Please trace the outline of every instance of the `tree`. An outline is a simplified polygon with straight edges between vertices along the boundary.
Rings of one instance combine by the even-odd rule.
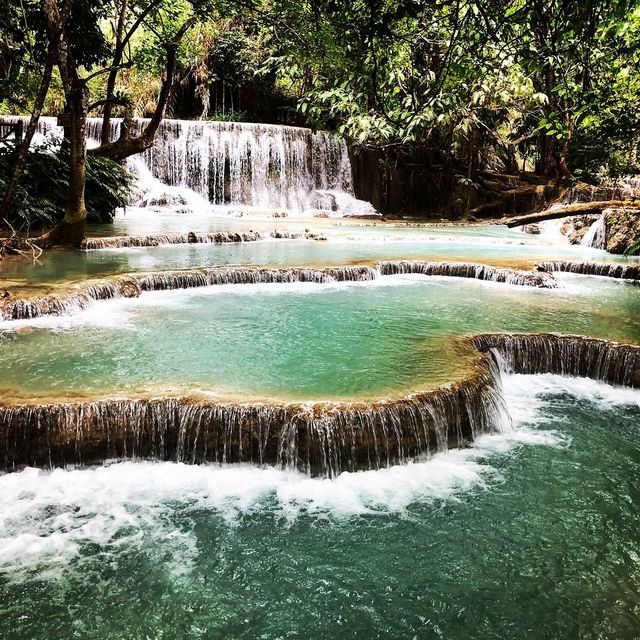
[[[542,175],[566,177],[571,174],[571,158],[574,141],[583,124],[600,109],[603,96],[608,90],[616,67],[624,66],[637,54],[639,43],[629,39],[626,29],[631,21],[637,22],[637,3],[626,0],[587,0],[579,2],[568,2],[564,0],[519,0],[504,3],[500,10],[504,18],[499,38],[513,53],[515,60],[533,81],[536,88],[545,98],[542,108],[537,114],[538,150],[537,172]],[[491,1],[486,3],[490,8],[496,4]]]
[[[76,53],[71,29],[79,23],[73,21],[75,17],[84,17],[83,12],[87,12],[93,23],[97,24],[100,11],[105,11],[105,5],[101,3],[91,4],[91,0],[66,0],[61,10],[57,0],[43,0],[43,10],[49,42],[54,43],[54,54],[63,84],[67,108],[67,124],[69,151],[69,188],[64,220],[47,234],[47,242],[54,244],[77,246],[85,236],[86,212],[84,193],[86,174],[86,128],[89,111],[93,106],[104,105],[103,144],[93,153],[120,161],[151,146],[156,131],[162,119],[171,91],[175,71],[176,51],[182,37],[195,20],[195,16],[188,17],[172,37],[163,44],[166,50],[166,64],[165,75],[154,115],[140,135],[131,135],[129,126],[123,127],[121,136],[115,141],[108,140],[108,135],[111,107],[115,101],[114,89],[118,71],[126,64],[123,60],[126,45],[143,23],[155,11],[162,10],[163,0],[152,0],[148,4],[138,7],[128,0],[120,0],[115,6],[118,10],[115,42],[110,56],[103,56],[95,62],[103,63],[108,59],[109,65],[85,76],[82,71],[82,60]],[[89,103],[90,91],[88,82],[102,73],[109,73],[106,97],[93,105]],[[124,27],[129,19],[132,23],[130,27]]]
[[[535,170],[541,177],[566,178],[572,171],[571,158],[576,156],[574,142],[585,124],[592,126],[603,101],[615,102],[610,90],[619,86],[622,72],[638,77],[637,71],[629,72],[638,54],[639,41],[630,34],[637,32],[639,16],[637,0],[588,0],[579,3],[562,0],[431,0],[426,2],[379,0],[362,1],[320,0],[308,5],[282,0],[273,5],[268,19],[267,38],[273,50],[272,64],[300,97],[300,109],[312,124],[336,125],[354,145],[380,149],[409,148],[416,145],[438,150],[460,161],[471,179],[487,150],[515,171],[517,156],[537,155]]]

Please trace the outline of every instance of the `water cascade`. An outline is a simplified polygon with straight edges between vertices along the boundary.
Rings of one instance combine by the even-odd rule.
[[[476,348],[483,352],[489,352],[493,354],[501,369],[507,373],[533,374],[550,373],[568,376],[589,378],[611,384],[636,388],[640,388],[640,347],[635,345],[621,344],[616,342],[587,337],[556,334],[506,334],[498,333],[473,336],[472,341]]]
[[[552,334],[485,334],[461,339],[464,344],[479,351],[476,367],[463,379],[449,385],[403,397],[371,403],[233,404],[186,398],[111,399],[43,404],[6,404],[0,408],[0,460],[3,470],[13,470],[27,465],[51,467],[89,464],[121,459],[173,460],[189,463],[216,462],[221,463],[244,462],[271,464],[329,477],[359,469],[375,469],[420,458],[470,442],[480,434],[509,428],[510,420],[502,392],[500,369],[523,373],[549,373],[590,377],[613,384],[640,387],[640,347],[581,337]]]
[[[602,214],[591,226],[582,239],[581,244],[584,246],[602,250],[606,249],[606,227],[604,217]]]
[[[81,248],[88,251],[93,250],[115,249],[139,247],[152,247],[165,245],[186,244],[220,244],[250,242],[278,239],[295,240],[316,240],[323,241],[327,238],[320,234],[309,232],[289,232],[285,231],[261,232],[250,231],[246,232],[223,232],[203,233],[197,232],[153,234],[133,236],[93,237],[84,239]]]
[[[287,126],[247,123],[173,120],[165,119],[160,125],[152,147],[129,161],[129,168],[140,177],[134,204],[151,205],[182,205],[201,206],[205,203],[238,209],[251,208],[301,214],[318,214],[328,216],[379,217],[371,205],[354,197],[350,161],[347,147],[339,138],[326,132],[314,132],[309,129]],[[40,118],[36,143],[48,136],[62,137],[62,128],[57,126],[56,118]],[[87,127],[88,147],[97,146],[101,134],[102,118],[89,118]],[[142,131],[149,120],[134,118],[131,133],[135,135]],[[121,118],[111,121],[111,140],[119,137]],[[22,117],[7,117],[8,122]]]
[[[558,285],[550,274],[542,272],[530,272],[508,269],[501,269],[470,263],[453,263],[389,261],[379,263],[375,266],[359,265],[320,268],[305,268],[216,267],[128,274],[102,279],[88,280],[50,294],[25,298],[9,297],[0,302],[0,319],[5,320],[29,319],[46,316],[68,315],[87,308],[97,300],[138,297],[143,291],[155,291],[235,284],[268,284],[301,282],[323,284],[335,282],[354,282],[369,281],[389,275],[406,274],[468,278],[522,286],[531,286],[541,288],[554,288]]]
[[[0,407],[0,466],[7,471],[26,465],[52,467],[98,463],[108,459],[139,459],[172,460],[190,463],[214,462],[223,463],[246,462],[275,465],[330,477],[345,471],[385,467],[464,445],[480,434],[504,428],[509,422],[500,388],[499,374],[491,359],[484,357],[486,367],[461,382],[436,390],[372,404],[307,403],[278,405],[209,403],[186,398],[143,399],[138,400],[122,399],[87,402]]]
[[[505,268],[497,268],[485,265],[472,263],[450,263],[411,261],[387,261],[379,265],[381,275],[414,274],[420,274],[428,276],[437,276],[460,277],[523,286],[532,286],[542,288],[556,288],[557,284],[548,272],[530,272]]]
[[[565,272],[584,275],[590,275],[629,280],[640,280],[640,264],[636,263],[624,263],[581,261],[561,260],[559,261],[545,262],[540,266],[550,272]]]

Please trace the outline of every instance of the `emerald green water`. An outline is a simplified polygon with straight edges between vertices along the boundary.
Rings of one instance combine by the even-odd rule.
[[[449,382],[465,368],[466,361],[452,352],[450,345],[457,336],[487,331],[558,331],[640,343],[640,287],[602,278],[563,275],[559,290],[542,290],[458,279],[393,276],[366,283],[220,286],[143,294],[140,299],[98,302],[89,310],[69,317],[7,322],[0,324],[0,379],[4,388],[27,394],[64,395],[156,391],[172,388],[213,390],[223,395],[238,394],[242,397],[311,399],[375,397],[427,385]]]
[[[484,437],[474,448],[440,455],[427,462],[375,472],[345,474],[334,480],[312,479],[271,469],[194,467],[173,464],[127,463],[93,470],[42,472],[31,470],[0,477],[0,617],[2,637],[7,640],[115,640],[249,638],[361,639],[436,638],[460,639],[637,638],[640,627],[640,491],[640,395],[581,380],[519,376],[506,381],[507,398],[517,424],[516,432]]]
[[[553,245],[537,237],[500,227],[431,227],[338,225],[312,221],[246,221],[235,219],[176,217],[154,219],[148,212],[149,219],[134,218],[132,223],[119,222],[110,232],[125,231],[137,234],[192,230],[203,231],[289,230],[300,232],[306,228],[326,234],[328,241],[270,241],[217,245],[179,245],[80,252],[48,252],[35,265],[27,260],[8,259],[0,263],[0,282],[20,284],[44,284],[137,271],[166,270],[202,266],[251,264],[277,266],[327,265],[397,259],[419,259],[529,263],[537,260],[563,258],[576,259],[623,260],[624,258],[581,246]],[[104,233],[104,227],[100,227],[97,232]]]
[[[426,462],[321,480],[275,469],[135,463],[49,473],[31,470],[0,476],[0,638],[8,640],[158,640],[379,638],[518,639],[597,638],[623,640],[640,637],[640,392],[551,376],[509,376],[504,389],[516,429],[482,438],[472,448],[438,455]],[[640,343],[640,287],[621,282],[561,274],[559,290],[542,290],[466,280],[407,276],[336,285],[246,285],[142,294],[140,299],[102,302],[75,316],[0,323],[0,386],[6,398],[204,390],[239,399],[373,398],[452,380],[468,363],[453,347],[458,336],[485,331],[559,331]],[[302,229],[307,226],[329,235],[327,243],[285,241],[47,254],[37,265],[11,259],[0,263],[0,284],[45,284],[123,272],[222,264],[315,265],[411,258],[454,260],[530,261],[545,258],[617,258],[589,249],[560,245],[499,227],[424,228],[268,220],[263,222],[170,216],[128,218],[92,231],[104,235],[186,231]]]

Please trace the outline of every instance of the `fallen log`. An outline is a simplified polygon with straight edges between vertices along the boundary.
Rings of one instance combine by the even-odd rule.
[[[508,227],[513,227],[536,223],[548,220],[586,214],[598,214],[607,209],[611,208],[634,209],[640,210],[640,201],[629,201],[609,200],[607,201],[597,201],[580,203],[576,203],[565,205],[555,205],[543,211],[509,218],[502,219],[501,222]]]

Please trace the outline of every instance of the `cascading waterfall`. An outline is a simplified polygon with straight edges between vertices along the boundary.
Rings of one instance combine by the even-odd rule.
[[[542,288],[557,288],[557,283],[549,273],[539,272],[530,272],[513,269],[491,267],[486,265],[471,263],[452,263],[409,261],[387,261],[379,264],[381,275],[412,274],[419,274],[431,276],[461,277],[524,286],[532,286]]]
[[[448,263],[408,261],[386,261],[373,266],[363,265],[317,268],[216,267],[128,274],[97,280],[89,280],[51,294],[26,298],[9,297],[0,301],[0,320],[34,319],[38,317],[68,315],[87,308],[95,301],[126,297],[137,297],[144,291],[181,289],[234,284],[254,284],[302,282],[311,283],[354,282],[369,281],[389,275],[408,274],[469,278],[521,286],[531,286],[541,288],[555,288],[557,284],[550,273],[499,269],[471,263]]]
[[[581,245],[602,250],[606,249],[606,228],[604,216],[602,214],[591,226],[581,241]]]
[[[349,154],[345,143],[337,137],[326,132],[313,132],[309,129],[277,125],[225,122],[189,121],[164,119],[159,127],[152,147],[129,161],[129,168],[140,177],[136,203],[144,206],[174,204],[201,207],[205,203],[236,208],[252,208],[304,214],[321,212],[325,215],[379,217],[371,205],[354,197]],[[37,142],[48,136],[62,137],[62,128],[57,126],[56,119],[42,117],[39,122]],[[90,118],[87,125],[88,147],[97,146],[101,136],[102,118]],[[112,140],[119,136],[122,119],[112,119],[110,134]],[[134,119],[131,132],[135,135],[141,132],[149,120]],[[24,118],[7,117],[8,122]]]
[[[0,407],[0,466],[7,471],[26,465],[53,467],[98,463],[108,459],[141,459],[172,460],[189,463],[209,462],[270,464],[328,477],[359,469],[376,469],[419,458],[467,444],[480,434],[508,427],[509,423],[496,365],[485,356],[486,367],[458,384],[393,400],[370,404],[309,403],[300,405],[235,404],[198,402],[187,398],[121,400]]]
[[[540,266],[550,272],[565,272],[586,275],[591,275],[630,280],[640,280],[640,263],[626,263],[600,262],[562,260],[558,261],[545,262]]]
[[[580,183],[574,187],[568,189],[562,200],[563,204],[569,204],[588,201],[611,200],[632,200],[640,197],[640,175],[628,175],[626,176],[611,178],[602,178],[598,180],[597,184],[591,185]]]
[[[473,345],[482,352],[492,352],[500,355],[497,359],[501,364],[505,372],[527,374],[550,373],[569,376],[590,378],[611,384],[636,388],[640,387],[640,346],[587,337],[557,334],[507,334],[497,333],[477,335],[471,338]]]
[[[164,120],[159,128],[154,145],[140,156],[154,177],[169,186],[189,188],[215,205],[248,206],[264,209],[276,209],[301,213],[311,209],[337,213],[342,194],[348,196],[346,204],[352,208],[338,213],[348,214],[375,213],[371,207],[354,199],[349,156],[346,144],[326,132],[313,133],[310,129],[275,125],[240,123]],[[145,119],[134,120],[133,133],[138,133],[146,124]],[[112,137],[116,136],[121,123],[115,119],[112,123]]]
[[[308,240],[325,241],[326,237],[320,234],[312,232],[291,232],[285,231],[261,232],[249,231],[247,232],[221,232],[203,233],[197,232],[152,234],[137,236],[92,237],[83,240],[81,248],[88,251],[98,250],[143,247],[152,247],[164,245],[187,244],[220,244],[253,242],[278,239],[287,240]]]
[[[584,337],[553,334],[484,334],[461,339],[462,344],[479,352],[477,364],[469,375],[453,384],[399,398],[370,403],[339,403],[313,402],[301,404],[218,403],[190,398],[111,399],[43,404],[6,404],[0,407],[0,464],[6,472],[28,465],[50,467],[99,463],[105,460],[132,459],[174,460],[189,463],[211,462],[268,464],[331,477],[344,471],[375,469],[421,458],[449,448],[463,446],[481,434],[510,428],[510,419],[502,391],[499,366],[506,372],[556,374],[588,377],[613,384],[640,388],[640,347]]]

